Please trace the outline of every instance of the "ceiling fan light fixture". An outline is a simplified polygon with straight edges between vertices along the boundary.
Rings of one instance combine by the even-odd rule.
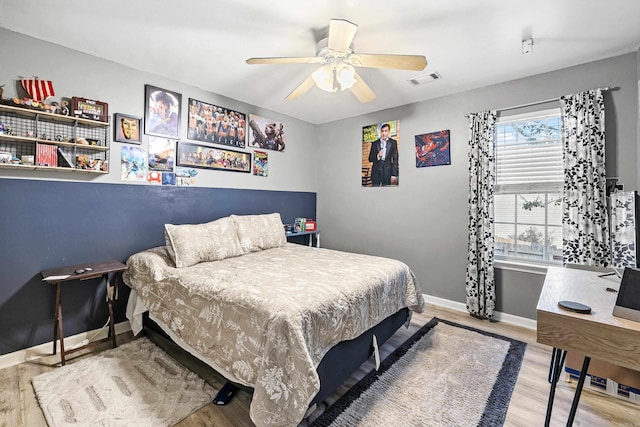
[[[331,66],[325,65],[315,71],[311,76],[319,89],[329,92],[335,92],[336,90],[334,86],[333,77],[333,71]]]
[[[355,75],[355,71],[354,67],[348,64],[344,64],[337,70],[337,79],[340,85],[341,90],[350,89],[356,82]]]

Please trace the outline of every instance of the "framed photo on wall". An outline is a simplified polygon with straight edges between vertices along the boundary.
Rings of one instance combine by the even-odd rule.
[[[181,94],[149,85],[145,85],[145,134],[179,139],[180,135],[181,111]]]
[[[141,118],[139,117],[127,115],[120,113],[114,113],[114,132],[115,130],[114,140],[117,142],[136,144],[141,144]]]
[[[187,138],[200,141],[231,146],[241,148],[245,148],[246,144],[246,115],[230,109],[189,98],[189,107],[188,130]]]
[[[248,173],[251,173],[251,153],[225,149],[180,141],[178,144],[178,156],[177,165],[184,167],[192,167],[215,170],[221,170]]]

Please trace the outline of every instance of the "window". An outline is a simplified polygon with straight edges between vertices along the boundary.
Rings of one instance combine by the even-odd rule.
[[[562,263],[562,196],[563,174],[562,139],[561,117],[559,108],[531,113],[498,118],[496,126],[496,181],[494,207],[495,217],[495,259],[536,261],[546,263]]]

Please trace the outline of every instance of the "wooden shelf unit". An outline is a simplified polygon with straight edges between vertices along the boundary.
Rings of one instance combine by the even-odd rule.
[[[108,170],[83,169],[75,167],[77,156],[85,156],[89,161],[100,160],[108,165],[110,146],[109,123],[87,119],[4,105],[0,105],[0,123],[11,128],[11,134],[0,133],[0,152],[7,152],[20,159],[24,155],[34,155],[34,164],[30,165],[6,163],[0,163],[0,167],[21,170],[42,170],[62,172],[78,172],[106,174]],[[59,148],[58,159],[64,157],[73,167],[37,165],[35,160],[37,144],[46,144],[55,146]],[[98,145],[87,145],[74,143],[79,138],[96,141]]]

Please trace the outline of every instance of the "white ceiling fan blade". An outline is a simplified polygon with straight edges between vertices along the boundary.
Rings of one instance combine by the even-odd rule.
[[[324,60],[320,57],[276,57],[254,58],[250,58],[246,60],[246,64],[279,64],[302,63],[320,63]]]
[[[419,55],[404,55],[382,54],[353,54],[349,56],[349,63],[354,66],[373,68],[384,68],[399,69],[419,71],[423,70],[428,65],[425,56]]]
[[[371,101],[375,99],[376,95],[356,72],[354,76],[356,82],[350,89],[352,92],[361,103],[366,103]]]
[[[328,48],[335,51],[342,52],[346,52],[349,48],[352,42],[358,27],[357,25],[345,20],[337,19],[330,20],[328,42]]]
[[[308,91],[309,89],[315,85],[312,75],[310,75],[285,98],[288,100],[294,100],[296,99]]]

